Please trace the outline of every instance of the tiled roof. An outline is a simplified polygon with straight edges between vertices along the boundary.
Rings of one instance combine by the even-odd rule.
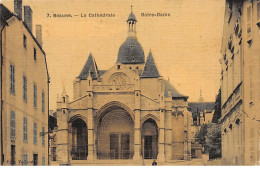
[[[135,37],[127,37],[126,41],[121,45],[118,52],[118,56],[117,63],[128,64],[141,64],[145,62],[144,53],[143,49],[141,45]]]
[[[0,4],[0,10],[1,22],[4,21],[5,22],[14,15],[14,14],[7,9],[3,4]]]
[[[98,75],[99,77],[103,75],[106,71],[107,70],[98,70]]]
[[[215,103],[213,102],[191,102],[187,104],[189,105],[188,106],[189,108],[192,113],[193,118],[196,118],[196,114],[197,116],[200,112],[204,112],[204,110],[211,111],[213,111],[215,106]]]
[[[178,91],[169,81],[166,81],[165,84],[165,97],[169,97],[168,91],[169,92],[170,90],[171,94],[171,97],[174,98],[183,98],[187,99],[189,97],[184,95],[183,95],[180,93]]]
[[[47,68],[47,65],[46,56],[45,52],[42,47],[37,40],[30,29],[27,26],[23,20],[22,22],[22,18],[21,20],[17,15],[13,13],[7,8],[2,4],[0,4],[0,25],[5,24],[7,24],[7,20],[9,19],[13,16],[14,16],[23,23],[24,26],[27,30],[28,31],[32,38],[38,46],[40,50],[41,50],[44,55],[45,65],[48,77],[49,80],[48,66]]]
[[[144,69],[141,75],[142,78],[158,78],[160,76],[155,63],[151,52],[150,51],[146,61]]]
[[[93,79],[97,79],[98,76],[97,71],[98,71],[96,63],[91,53],[90,54],[87,61],[80,74],[78,77],[78,78],[82,80],[86,80],[89,74],[89,72],[92,78]]]

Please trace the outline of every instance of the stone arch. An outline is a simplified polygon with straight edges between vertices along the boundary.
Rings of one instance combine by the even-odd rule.
[[[77,114],[78,115],[74,115],[69,119],[68,124],[69,122],[69,134],[70,152],[70,156],[72,160],[86,160],[88,156],[88,128],[86,119],[81,115]]]
[[[95,125],[95,129],[97,129],[98,123],[99,121],[102,117],[103,116],[108,112],[114,109],[115,108],[120,108],[126,111],[131,117],[134,122],[134,113],[129,107],[122,103],[117,101],[113,101],[111,102],[110,102],[102,106],[96,113],[95,122],[94,121]]]
[[[142,122],[141,129],[141,136],[142,144],[141,142],[142,150],[142,155],[144,159],[157,159],[158,151],[158,145],[159,133],[158,120],[158,118],[156,123],[155,119],[156,121],[156,117],[151,116]],[[152,117],[154,118],[151,118]]]
[[[81,114],[77,114],[72,116],[71,116],[68,121],[68,123],[72,123],[74,120],[79,119],[83,120],[87,125],[87,119],[83,116]]]
[[[98,110],[95,120],[96,137],[97,151],[97,159],[130,159],[133,157],[134,147],[134,125],[133,112],[127,107],[123,104],[119,102],[110,102]]]
[[[145,121],[149,119],[151,119],[155,121],[158,127],[159,125],[159,121],[160,121],[155,115],[151,114],[149,114],[145,115],[143,118],[142,116],[141,123],[141,127]]]

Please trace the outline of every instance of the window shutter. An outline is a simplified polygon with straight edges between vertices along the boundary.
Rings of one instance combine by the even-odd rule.
[[[252,10],[251,6],[248,6],[247,9],[247,38],[250,39],[251,39],[251,26],[252,14]]]
[[[11,111],[10,114],[10,137],[13,138],[15,137],[15,115],[14,111]]]
[[[45,112],[45,95],[43,91],[42,94],[42,112]]]

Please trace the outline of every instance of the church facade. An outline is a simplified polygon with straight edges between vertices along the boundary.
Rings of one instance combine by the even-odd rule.
[[[162,163],[169,162],[176,160],[190,160],[191,154],[191,142],[190,127],[192,122],[192,118],[191,114],[188,110],[188,97],[179,93],[168,80],[159,75],[151,50],[146,60],[143,49],[136,36],[136,25],[137,21],[132,11],[127,19],[128,29],[128,37],[119,49],[117,61],[113,67],[108,70],[99,70],[92,54],[90,54],[85,65],[80,74],[73,83],[74,93],[73,101],[69,101],[69,97],[64,90],[57,102],[57,120],[56,139],[55,143],[57,151],[57,164],[64,165],[94,164],[99,162],[110,160],[107,162],[129,162],[121,160],[128,160],[136,164],[140,164],[147,159],[155,160]]]

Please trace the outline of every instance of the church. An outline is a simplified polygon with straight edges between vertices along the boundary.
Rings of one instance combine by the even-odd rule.
[[[191,140],[190,127],[192,123],[192,116],[188,109],[188,97],[178,92],[170,82],[161,76],[156,66],[152,52],[150,51],[146,59],[143,49],[136,36],[136,27],[137,21],[135,16],[132,11],[127,19],[128,35],[126,39],[119,48],[117,60],[114,66],[107,70],[102,70],[98,69],[94,56],[90,53],[85,65],[78,77],[76,77],[73,83],[73,100],[70,100],[65,90],[58,99],[56,112],[57,122],[55,141],[57,155],[56,160],[58,165],[76,165],[99,164],[106,163],[126,165],[131,164],[141,165],[142,163],[155,160],[160,165],[178,160],[190,160],[191,156]]]

